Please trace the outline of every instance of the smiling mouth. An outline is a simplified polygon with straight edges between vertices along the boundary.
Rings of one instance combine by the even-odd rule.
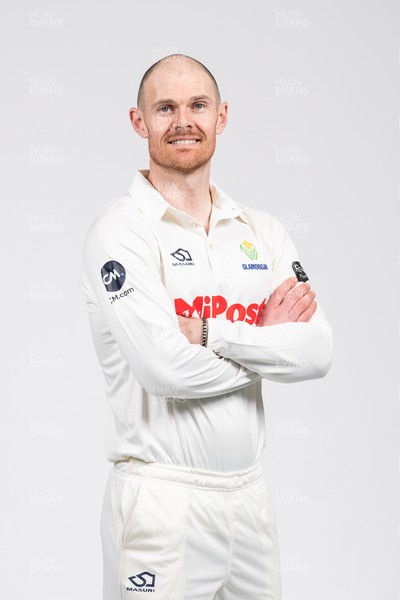
[[[174,145],[195,145],[195,144],[200,142],[200,140],[198,139],[179,139],[177,140],[170,141],[167,143]]]

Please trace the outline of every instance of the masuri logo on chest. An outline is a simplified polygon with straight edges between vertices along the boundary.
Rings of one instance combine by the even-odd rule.
[[[260,304],[255,303],[251,303],[247,306],[240,303],[233,303],[229,306],[225,297],[219,295],[214,296],[196,296],[191,305],[182,298],[176,298],[174,301],[176,314],[188,317],[197,316],[200,318],[215,318],[225,313],[226,319],[232,321],[244,321],[250,324],[257,323],[260,315],[266,303],[265,297]]]

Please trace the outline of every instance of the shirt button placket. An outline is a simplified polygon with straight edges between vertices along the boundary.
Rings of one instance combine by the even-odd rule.
[[[215,270],[216,266],[214,248],[214,244],[211,242],[207,241],[207,253],[210,266],[213,271]]]

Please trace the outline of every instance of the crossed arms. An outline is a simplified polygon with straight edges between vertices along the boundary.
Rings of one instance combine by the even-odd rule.
[[[316,294],[311,288],[309,283],[302,283],[295,289],[297,282],[297,278],[293,276],[284,281],[274,290],[262,311],[260,317],[256,326],[266,326],[289,322],[308,322],[316,310],[317,306],[315,299]],[[178,321],[181,330],[190,342],[200,344],[202,337],[202,318],[190,318],[178,315]]]
[[[92,327],[102,327],[104,343],[115,343],[140,384],[151,395],[165,395],[166,390],[175,390],[174,395],[180,398],[205,398],[228,393],[247,386],[264,378],[285,383],[321,378],[329,371],[332,353],[332,338],[331,329],[320,306],[314,303],[315,294],[304,284],[294,287],[295,278],[290,277],[291,265],[298,257],[292,241],[280,225],[273,255],[274,291],[260,316],[257,327],[241,321],[233,322],[221,319],[209,319],[207,348],[200,346],[187,328],[198,327],[197,319],[187,319],[176,316],[174,305],[160,278],[159,250],[156,239],[146,222],[139,215],[127,225],[119,219],[98,218],[89,231],[85,244],[80,288],[87,302]],[[112,303],[100,276],[101,266],[113,259],[124,266],[126,274],[125,286],[134,290]]]

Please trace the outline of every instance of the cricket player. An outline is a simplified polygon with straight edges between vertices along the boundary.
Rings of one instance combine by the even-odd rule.
[[[127,600],[147,592],[155,600],[277,600],[281,598],[278,540],[274,507],[264,479],[260,459],[266,440],[261,380],[289,383],[323,378],[331,367],[332,333],[292,241],[282,224],[267,212],[252,208],[252,197],[229,198],[210,178],[210,167],[217,139],[227,125],[228,103],[221,101],[218,85],[209,70],[197,60],[178,53],[158,61],[147,70],[139,86],[137,105],[129,111],[132,128],[148,143],[149,169],[136,170],[128,192],[110,201],[95,216],[85,240],[80,289],[86,302],[95,349],[104,374],[108,411],[105,441],[107,457],[111,464],[100,522],[104,561],[104,600]],[[257,119],[257,107],[249,105],[250,115]],[[245,177],[257,180],[258,173],[244,173]]]

